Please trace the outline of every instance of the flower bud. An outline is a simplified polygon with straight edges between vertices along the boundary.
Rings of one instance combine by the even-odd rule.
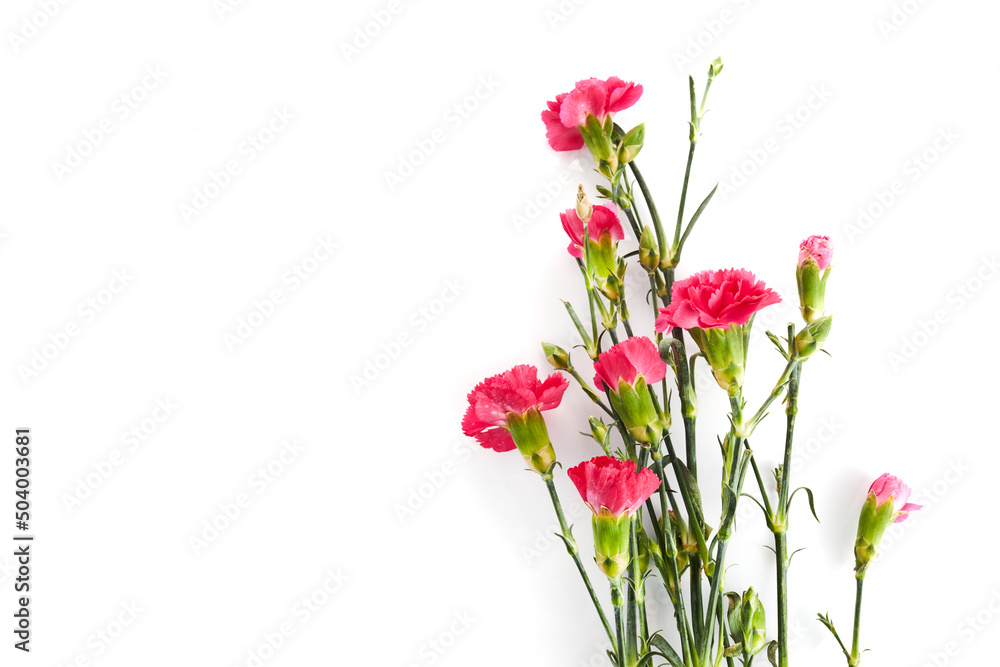
[[[592,435],[596,442],[604,448],[608,442],[609,429],[600,418],[594,417],[590,417],[589,420]]]
[[[537,408],[531,408],[522,414],[511,412],[507,413],[507,426],[517,448],[531,469],[543,475],[549,474],[556,460],[556,456],[548,435],[546,426],[543,417]]]
[[[637,546],[636,565],[636,570],[639,576],[649,570],[651,554],[654,548],[654,541],[649,538],[641,524],[636,521],[636,542]]]
[[[569,354],[566,350],[556,345],[542,341],[543,352],[547,359],[554,369],[559,370],[568,371],[572,369]]]
[[[589,221],[593,211],[593,207],[585,192],[583,184],[579,184],[578,187],[576,203],[576,210],[579,217],[585,224]]]
[[[872,484],[861,511],[855,548],[856,562],[856,578],[863,579],[869,565],[876,558],[884,534],[889,525],[906,520],[910,512],[919,510],[922,506],[907,502],[912,490],[899,479],[889,474],[883,474]]]
[[[712,80],[720,74],[723,69],[724,63],[723,59],[721,56],[713,60],[709,67],[708,76],[709,80]]]
[[[828,337],[832,326],[832,316],[827,316],[814,321],[809,324],[800,331],[796,336],[794,340],[795,344],[795,355],[801,359],[806,359],[820,349],[825,341]]]
[[[642,231],[639,244],[639,264],[651,274],[656,269],[659,263],[659,253],[657,240],[654,233],[647,224]]]
[[[643,146],[645,131],[644,124],[640,124],[628,132],[621,140],[618,150],[618,159],[621,164],[627,164],[636,158]]]
[[[801,242],[796,274],[796,278],[800,302],[800,309],[805,322],[811,323],[823,316],[826,283],[832,268],[832,245],[828,237],[813,235]]]
[[[744,656],[753,656],[766,646],[766,622],[764,606],[760,601],[758,596],[751,587],[744,592],[742,596],[734,592],[727,593],[729,607],[728,618],[731,635],[734,641],[742,644]]]

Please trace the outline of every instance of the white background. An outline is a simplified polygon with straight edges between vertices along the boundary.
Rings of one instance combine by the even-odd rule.
[[[853,605],[852,546],[858,511],[871,479],[888,470],[909,482],[926,508],[894,534],[868,578],[863,639],[867,666],[988,665],[1000,624],[1000,593],[990,489],[995,468],[996,279],[996,5],[985,2],[633,2],[264,2],[10,1],[4,4],[0,277],[0,394],[7,445],[0,459],[1,535],[13,533],[13,429],[28,425],[33,431],[33,653],[12,650],[12,546],[1,551],[3,664],[181,665],[274,665],[600,665],[603,635],[568,557],[556,539],[545,489],[515,455],[485,451],[459,433],[466,392],[481,379],[522,362],[545,366],[538,341],[573,342],[560,298],[586,303],[558,221],[578,182],[598,183],[584,154],[554,154],[538,117],[546,101],[584,77],[617,75],[646,86],[640,103],[617,117],[626,128],[645,120],[648,140],[640,161],[666,220],[673,219],[686,151],[687,73],[701,82],[710,59],[723,54],[727,65],[712,91],[690,189],[695,205],[716,182],[724,183],[690,240],[680,273],[732,265],[749,267],[786,297],[757,323],[780,331],[797,313],[793,269],[798,241],[813,232],[832,235],[838,254],[826,304],[836,319],[829,350],[804,368],[795,480],[816,490],[819,526],[801,504],[793,510],[792,600],[793,660],[800,665],[844,664],[814,614],[828,610],[848,636]],[[774,633],[773,564],[762,519],[746,502],[731,555],[730,588],[758,587]],[[581,435],[592,407],[576,389],[547,420],[561,460],[568,467],[599,452]],[[714,385],[701,381],[699,430],[706,501],[717,511],[715,436],[725,428],[724,401]],[[782,361],[759,336],[751,352],[747,395],[756,407],[779,373]],[[754,447],[768,467],[780,456],[781,409],[759,429]],[[563,475],[557,481],[585,554],[590,551],[589,517]],[[656,627],[673,625],[662,593],[653,593]],[[633,290],[635,320],[649,332],[650,318]],[[390,187],[403,162],[421,164]],[[300,451],[274,463],[292,438]]]

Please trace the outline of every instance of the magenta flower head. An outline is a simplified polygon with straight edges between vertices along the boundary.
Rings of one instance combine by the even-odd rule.
[[[670,425],[668,418],[661,414],[647,387],[662,380],[666,374],[666,365],[660,357],[655,344],[648,337],[633,337],[621,342],[599,355],[594,363],[595,373],[594,383],[598,390],[607,389],[613,407],[635,439],[644,446],[648,447],[658,442]]]
[[[586,222],[587,230],[588,264],[592,278],[596,281],[600,289],[607,291],[609,278],[613,275],[618,276],[617,244],[624,238],[624,231],[614,207],[594,205]],[[559,213],[564,230],[570,238],[570,243],[567,249],[571,256],[581,259],[584,255],[584,221],[576,208]]]
[[[629,561],[630,526],[633,516],[639,507],[658,489],[661,482],[654,472],[646,468],[637,469],[636,463],[603,456],[582,463],[568,470],[567,474],[575,485],[584,501],[593,512],[593,524],[596,556],[595,560],[603,572],[611,579],[619,579],[626,569]]]
[[[661,309],[655,324],[656,332],[663,332],[673,327],[679,327],[688,331],[706,357],[720,386],[733,397],[742,385],[746,360],[746,348],[753,316],[763,308],[780,302],[781,298],[748,270],[734,268],[712,271],[703,271],[675,283],[672,288],[670,305]]]
[[[855,549],[856,559],[856,577],[862,580],[870,563],[878,554],[878,550],[885,532],[889,525],[905,521],[911,512],[919,510],[922,506],[908,502],[912,490],[898,478],[887,473],[880,476],[871,486],[861,512]]]
[[[568,385],[568,380],[556,372],[541,382],[537,376],[537,369],[530,365],[518,365],[508,371],[491,377],[478,384],[468,395],[469,406],[463,418],[462,427],[465,435],[473,437],[484,447],[499,452],[505,452],[517,448],[531,468],[543,476],[550,475],[556,459],[541,412],[558,406]]]
[[[546,136],[551,147],[557,151],[569,151],[581,149],[586,144],[580,128],[586,125],[588,114],[594,116],[601,125],[614,113],[629,108],[637,102],[644,90],[641,85],[623,81],[616,76],[605,80],[593,78],[579,81],[571,92],[557,95],[554,101],[548,101],[546,110],[542,112],[541,117],[546,127]]]
[[[804,240],[800,245],[796,274],[802,316],[807,323],[812,323],[823,316],[826,283],[833,265],[833,250],[829,237],[814,235]]]

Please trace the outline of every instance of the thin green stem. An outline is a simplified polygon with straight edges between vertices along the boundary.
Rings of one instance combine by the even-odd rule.
[[[623,600],[620,577],[619,579],[610,581],[612,601],[613,601],[616,626],[617,641],[616,643],[618,659],[618,667],[629,667],[625,661],[626,652],[625,645],[625,635],[626,633],[624,616],[622,612]]]
[[[638,653],[637,638],[638,634],[637,621],[637,600],[636,596],[637,580],[637,553],[636,522],[634,516],[630,522],[630,559],[627,568],[628,583],[625,590],[626,596],[626,665],[632,665],[638,661]]]
[[[864,578],[857,578],[856,597],[853,638],[851,654],[848,661],[851,667],[856,667],[860,662],[861,653],[860,648],[860,625],[862,597]]]
[[[584,582],[596,610],[612,644],[615,644],[615,637],[613,632],[583,564],[574,538],[566,521],[557,492],[551,475],[543,476],[557,516],[567,550],[573,559]]]
[[[605,404],[589,385],[584,378],[581,377],[574,367],[567,370],[573,378],[577,380],[583,390],[591,400],[602,408],[608,415],[614,419],[618,419],[613,411]]]
[[[776,560],[777,584],[778,630],[778,667],[788,667],[789,663],[788,650],[788,621],[787,598],[788,589],[787,574],[788,566],[787,543],[787,533],[783,530],[774,532],[774,540]]]
[[[786,400],[786,433],[785,448],[780,482],[778,507],[779,511],[778,519],[781,524],[786,524],[789,507],[791,460],[793,445],[793,437],[795,422],[798,411],[798,398],[802,367],[801,362],[795,364],[789,379]]]

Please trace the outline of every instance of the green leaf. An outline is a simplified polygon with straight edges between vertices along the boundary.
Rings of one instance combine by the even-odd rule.
[[[727,647],[724,649],[723,656],[727,658],[737,657],[742,654],[742,643],[738,643]]]
[[[766,331],[767,336],[775,346],[778,350],[782,357],[786,359],[788,358],[788,352],[782,344],[778,336],[770,331]]]
[[[680,240],[678,246],[679,250],[682,249],[694,226],[698,220],[716,192],[718,187],[718,182],[716,185],[701,203],[686,227]]]
[[[677,653],[663,637],[658,634],[654,634],[650,639],[650,643],[658,649],[673,667],[684,667],[683,661]]]
[[[807,487],[799,487],[792,493],[789,499],[789,506],[791,506],[791,502],[795,495],[799,490],[804,490],[807,492],[809,505],[812,513],[817,522],[820,523],[815,509],[814,502],[814,496],[812,491]]]
[[[683,462],[678,459],[672,462],[680,472],[681,479],[680,482],[687,491],[689,497],[696,516],[694,518],[700,526],[704,524],[704,518],[700,493],[697,480]]]
[[[777,641],[773,641],[769,643],[767,650],[767,654],[769,662],[775,667],[777,667],[777,661],[778,645]]]

